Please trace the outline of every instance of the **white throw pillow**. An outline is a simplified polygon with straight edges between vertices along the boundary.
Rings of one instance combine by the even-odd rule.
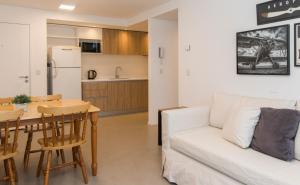
[[[213,102],[211,107],[210,116],[210,126],[211,126],[222,129],[224,123],[228,118],[231,113],[234,106],[235,105],[240,103],[241,97],[237,95],[233,95],[224,93],[215,93],[214,95]]]
[[[250,146],[254,133],[255,128],[259,120],[261,110],[259,109],[261,108],[245,107],[239,107],[237,104],[236,107],[224,124],[222,132],[223,138],[241,147],[242,148],[247,148]]]

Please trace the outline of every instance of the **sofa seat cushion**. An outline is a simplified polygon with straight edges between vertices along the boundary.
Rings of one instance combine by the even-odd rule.
[[[184,154],[200,162],[245,184],[252,185],[299,185],[300,179],[299,170],[300,172],[300,161],[295,160],[290,162],[286,162],[255,151],[252,149],[242,149],[222,138],[222,130],[208,126],[206,127],[199,128],[178,133],[171,138],[171,148]]]

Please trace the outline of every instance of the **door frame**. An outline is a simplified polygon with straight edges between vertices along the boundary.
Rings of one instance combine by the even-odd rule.
[[[0,21],[0,24],[12,24],[19,25],[28,26],[29,30],[28,37],[29,40],[28,45],[29,43],[28,47],[29,49],[28,53],[29,51],[28,56],[29,61],[28,68],[28,75],[29,83],[28,81],[29,89],[29,96],[31,96],[32,83],[31,80],[32,82],[31,73],[31,25],[29,24],[24,23],[10,22]]]

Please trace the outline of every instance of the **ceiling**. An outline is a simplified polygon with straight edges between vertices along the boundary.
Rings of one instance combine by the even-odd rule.
[[[169,12],[167,12],[163,14],[159,15],[156,17],[154,18],[160,19],[172,21],[177,21],[178,19],[178,11],[177,9]]]
[[[126,29],[137,31],[143,31],[147,32],[148,30],[148,21],[144,21],[130,26]]]
[[[89,15],[102,16],[106,17],[119,18],[125,18],[125,19],[133,17],[145,11],[161,5],[170,1],[171,0],[0,0],[0,4],[12,5],[24,7],[34,8],[46,10],[57,11],[61,11],[57,9],[61,3],[76,4],[76,8],[74,11],[74,13]]]

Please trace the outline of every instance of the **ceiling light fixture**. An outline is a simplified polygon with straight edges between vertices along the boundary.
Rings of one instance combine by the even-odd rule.
[[[73,11],[74,10],[76,6],[73,4],[61,4],[59,7],[59,9],[64,10]]]

